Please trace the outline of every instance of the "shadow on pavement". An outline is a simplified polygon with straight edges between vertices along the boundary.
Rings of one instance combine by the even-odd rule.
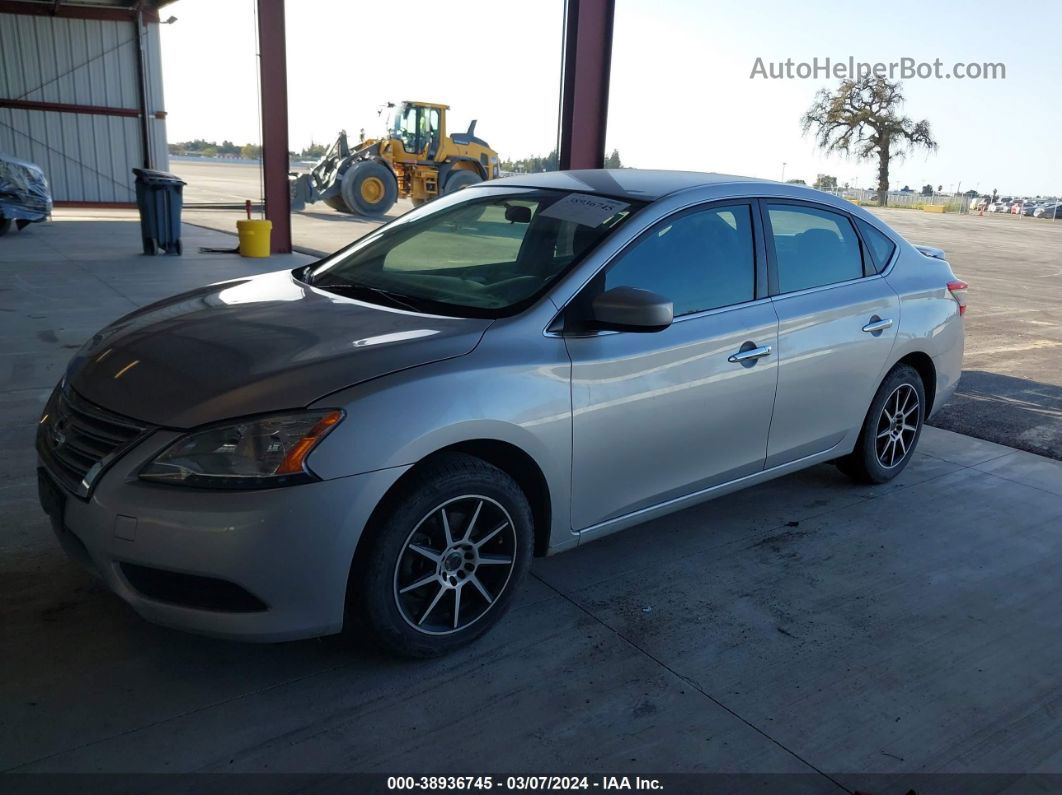
[[[932,420],[931,425],[1053,458],[1062,461],[1062,387],[1031,380],[976,370],[964,371],[956,393]]]

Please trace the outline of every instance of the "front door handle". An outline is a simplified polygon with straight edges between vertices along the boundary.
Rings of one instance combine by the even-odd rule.
[[[894,321],[891,319],[870,319],[872,320],[862,327],[862,331],[868,333],[878,333],[891,327]]]
[[[728,357],[728,362],[735,363],[741,363],[759,359],[770,355],[772,350],[771,346],[760,346],[741,351],[737,353],[733,354]]]

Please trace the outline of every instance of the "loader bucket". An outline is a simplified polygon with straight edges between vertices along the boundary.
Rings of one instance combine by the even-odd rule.
[[[291,211],[300,211],[305,209],[307,202],[311,200],[312,186],[310,174],[306,173],[298,175],[289,175],[289,186]]]

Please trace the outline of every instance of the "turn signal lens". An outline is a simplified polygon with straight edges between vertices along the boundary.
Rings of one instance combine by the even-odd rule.
[[[292,447],[276,470],[276,474],[280,475],[301,472],[305,470],[305,458],[316,445],[342,418],[342,412],[336,410],[326,415],[317,422],[309,432]]]

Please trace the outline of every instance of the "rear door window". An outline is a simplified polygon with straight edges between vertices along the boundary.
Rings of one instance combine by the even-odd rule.
[[[769,203],[767,207],[775,253],[779,293],[786,293],[855,279],[864,276],[862,253],[858,236],[849,219],[843,214],[808,206]]]

